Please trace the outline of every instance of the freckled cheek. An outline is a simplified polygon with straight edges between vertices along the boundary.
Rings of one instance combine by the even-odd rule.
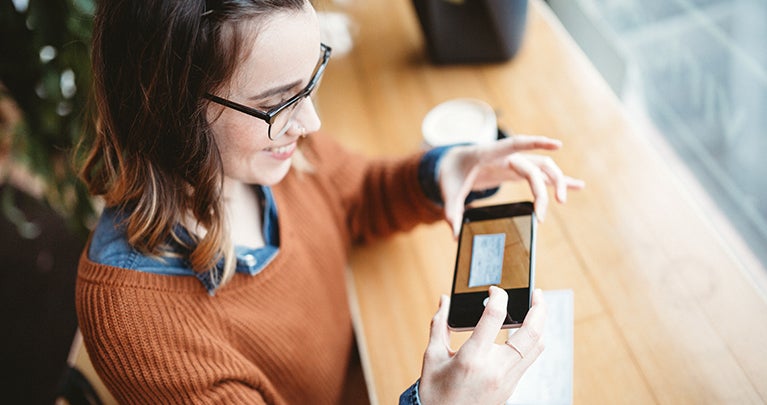
[[[218,138],[219,148],[223,166],[224,175],[234,178],[242,178],[250,169],[254,161],[259,161],[260,148],[252,142],[253,141],[246,136],[239,135],[231,137],[222,137]]]
[[[231,123],[228,125],[221,125],[218,129],[214,128],[217,143],[222,155],[222,159],[241,157],[253,154],[269,147],[270,142],[266,134],[262,132],[260,127],[256,125],[240,123]]]
[[[229,161],[233,163],[238,162],[247,161],[258,155],[264,148],[268,147],[254,140],[255,137],[240,133],[233,137],[228,138],[224,141],[225,145],[220,146],[222,157],[225,163]]]

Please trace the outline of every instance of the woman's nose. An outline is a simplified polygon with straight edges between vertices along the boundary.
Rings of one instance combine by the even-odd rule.
[[[296,114],[293,119],[294,122],[291,129],[293,131],[298,135],[303,135],[315,132],[319,130],[321,126],[321,121],[318,115],[312,99],[308,97],[300,101]]]

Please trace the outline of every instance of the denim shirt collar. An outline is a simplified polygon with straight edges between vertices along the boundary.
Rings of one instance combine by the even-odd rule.
[[[235,272],[253,276],[260,273],[276,256],[279,251],[280,237],[276,203],[271,188],[267,186],[255,186],[260,199],[264,202],[262,225],[265,245],[254,249],[242,246],[235,246],[235,255],[236,259]],[[224,269],[224,260],[222,259],[217,264],[215,268],[208,272],[194,273],[195,277],[203,284],[210,295],[214,295],[220,284]],[[188,236],[184,229],[184,234]]]
[[[139,252],[127,243],[126,231],[123,222],[125,217],[118,208],[111,207],[104,210],[94,233],[88,253],[89,258],[97,263],[168,276],[194,276],[199,280],[210,295],[214,295],[219,286],[223,274],[224,262],[222,258],[210,271],[195,273],[187,259],[190,250],[182,245],[194,246],[194,240],[186,229],[177,224],[175,230],[183,245],[173,240],[168,243],[172,251],[180,253],[179,257],[150,257]],[[236,272],[253,276],[260,273],[277,255],[280,245],[280,235],[276,202],[271,188],[267,186],[254,186],[263,205],[262,229],[265,245],[255,249],[242,246],[235,246]]]

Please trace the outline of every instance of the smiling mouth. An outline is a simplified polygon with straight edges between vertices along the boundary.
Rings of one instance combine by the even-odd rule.
[[[292,143],[285,145],[277,147],[273,147],[264,149],[264,152],[268,153],[271,157],[280,160],[285,160],[290,158],[293,154],[297,146],[297,142],[292,142]]]
[[[284,154],[289,153],[293,149],[295,145],[293,144],[288,144],[288,145],[277,147],[267,148],[265,149],[267,152],[279,154]]]

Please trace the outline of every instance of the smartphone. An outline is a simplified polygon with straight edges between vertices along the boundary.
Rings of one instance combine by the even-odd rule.
[[[489,297],[488,290],[491,284],[504,289],[508,295],[507,317],[503,325],[504,329],[520,327],[529,309],[534,289],[536,220],[532,201],[472,208],[465,210],[459,237],[448,319],[448,327],[453,330],[471,330],[477,325]]]

